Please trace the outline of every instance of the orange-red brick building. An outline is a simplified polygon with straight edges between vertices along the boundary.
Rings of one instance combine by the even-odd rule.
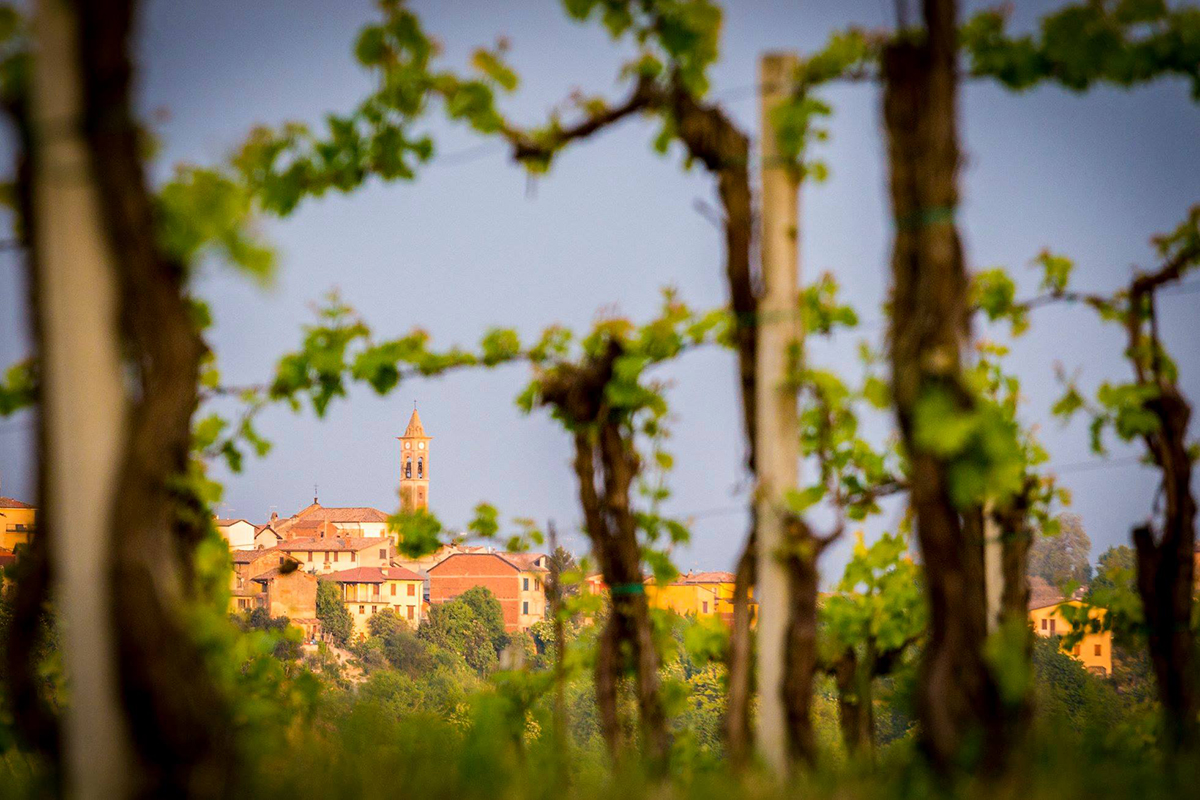
[[[486,587],[501,603],[506,630],[510,632],[526,630],[535,623],[545,618],[546,606],[544,579],[548,571],[543,565],[546,557],[541,554],[521,554],[490,552],[454,553],[428,569],[431,604],[436,604],[453,599],[467,590],[477,586]]]

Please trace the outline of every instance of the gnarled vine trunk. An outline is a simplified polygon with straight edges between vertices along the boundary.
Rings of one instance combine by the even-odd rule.
[[[718,106],[699,103],[687,89],[677,82],[668,100],[679,137],[689,151],[715,178],[724,216],[725,272],[733,317],[740,390],[747,445],[746,467],[754,475],[757,465],[754,437],[756,413],[757,304],[751,258],[754,220],[749,170],[749,140]],[[752,742],[750,716],[753,676],[750,597],[756,582],[757,515],[752,509],[750,529],[735,572],[734,607],[727,666],[728,684],[726,708],[723,722],[728,755],[735,768],[747,764]]]
[[[68,789],[76,795],[114,797],[137,795],[215,797],[227,790],[234,765],[230,719],[183,621],[183,607],[192,597],[190,553],[206,529],[207,513],[185,486],[192,415],[196,407],[199,364],[204,348],[187,308],[183,266],[159,251],[153,201],[142,170],[140,136],[133,116],[129,51],[136,4],[130,0],[96,3],[43,0],[37,11],[34,213],[39,281],[39,319],[43,329],[45,507],[54,524],[51,555],[66,627],[63,651],[73,690],[65,731]]]
[[[1160,384],[1160,396],[1150,402],[1159,420],[1159,430],[1146,437],[1147,445],[1162,474],[1163,495],[1165,499],[1162,528],[1156,542],[1152,528],[1142,525],[1132,533],[1137,560],[1137,587],[1141,597],[1148,630],[1148,645],[1166,721],[1166,742],[1175,752],[1194,752],[1200,745],[1200,689],[1196,658],[1196,640],[1192,625],[1195,580],[1196,502],[1191,490],[1192,460],[1187,450],[1187,433],[1191,408],[1173,382]]]
[[[848,754],[852,757],[865,756],[869,757],[873,751],[875,739],[874,715],[872,706],[873,660],[869,651],[861,661],[853,647],[845,649],[833,665],[832,670],[838,694],[839,725]]]
[[[785,560],[788,578],[788,605],[786,619],[787,624],[784,655],[783,698],[789,755],[793,762],[814,765],[816,761],[816,742],[812,719],[813,687],[818,664],[817,653],[817,627],[819,576],[817,561],[824,544],[802,520],[792,520],[788,532],[788,554]]]
[[[50,621],[46,609],[54,580],[49,551],[54,529],[54,504],[51,498],[47,420],[45,409],[45,381],[39,379],[35,387],[37,494],[41,508],[38,517],[36,535],[28,542],[22,555],[19,577],[12,594],[12,616],[4,645],[6,689],[5,696],[19,735],[29,749],[57,763],[60,752],[60,720],[44,690],[39,674],[40,643]],[[36,354],[46,353],[47,339],[41,313],[36,313],[42,306],[42,271],[38,257],[37,216],[35,212],[36,148],[32,102],[32,85],[13,86],[14,94],[5,99],[5,111],[17,135],[17,145],[14,189],[20,240],[28,292],[27,307],[36,311],[29,316]]]
[[[748,763],[752,744],[750,709],[753,692],[753,677],[750,594],[755,582],[755,566],[756,558],[754,525],[752,521],[750,535],[738,562],[734,585],[733,614],[727,663],[727,678],[726,709],[723,721],[726,747],[731,764],[736,768],[744,767]]]
[[[1009,637],[1019,630],[1022,634],[1018,643],[1006,637],[1005,647],[1019,647],[1022,668],[1028,676],[1032,677],[1032,652],[1035,635],[1028,625],[1028,606],[1030,595],[1028,572],[1028,556],[1033,539],[1031,512],[1031,498],[1037,487],[1035,477],[1031,475],[1026,477],[1022,490],[1005,505],[990,512],[1000,535],[1000,571],[1002,583],[999,613],[999,624]],[[1032,724],[1034,711],[1032,691],[1028,688],[1022,697],[1009,699],[1005,708],[1010,728],[1009,735],[1014,744],[1025,740]],[[1014,764],[1013,771],[1019,771]]]
[[[967,413],[973,402],[962,381],[962,357],[969,340],[968,283],[954,215],[957,204],[957,15],[954,0],[924,0],[924,32],[903,32],[883,53],[884,113],[890,169],[890,194],[896,230],[893,250],[890,341],[893,390],[899,425],[910,462],[910,489],[918,539],[926,568],[926,588],[932,624],[920,675],[917,704],[922,746],[936,766],[945,771],[957,763],[968,743],[977,742],[986,766],[996,767],[1006,760],[1000,694],[982,653],[987,632],[982,519],[964,520],[951,499],[947,461],[923,446],[915,434],[915,415],[919,403],[932,392],[943,392]]]
[[[622,751],[617,695],[620,677],[630,665],[634,676],[634,689],[639,709],[642,744],[652,770],[664,772],[671,741],[659,688],[659,658],[655,646],[641,571],[641,551],[629,492],[640,468],[631,430],[608,405],[603,395],[621,348],[613,342],[604,353],[579,366],[561,365],[543,380],[543,402],[555,406],[574,427],[574,469],[577,477],[586,531],[610,591],[612,611],[599,639],[596,669],[596,693],[602,732],[614,760],[620,758]]]

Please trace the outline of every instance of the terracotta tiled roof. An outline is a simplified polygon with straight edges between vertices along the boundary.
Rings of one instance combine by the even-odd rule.
[[[524,571],[549,571],[545,568],[537,565],[535,562],[540,559],[546,558],[546,555],[541,553],[511,553],[505,552],[497,554],[518,566],[518,568]]]
[[[489,557],[494,558],[517,571],[526,571],[526,568],[511,560],[507,556],[512,554],[501,553],[492,551],[494,552],[464,552],[454,553],[448,556],[429,568],[428,572],[432,573],[453,559],[458,558],[472,558]]]
[[[299,551],[360,551],[372,547],[387,546],[391,544],[391,539],[387,537],[345,537],[340,536],[327,538],[311,537],[302,537],[284,541],[273,548],[290,552]]]
[[[703,583],[731,583],[735,582],[736,578],[734,574],[730,572],[716,571],[689,573],[681,577],[677,582],[682,583],[692,583],[696,584]]]
[[[423,580],[421,576],[414,572],[405,568],[392,566],[387,568],[375,567],[363,567],[331,573],[321,576],[324,579],[332,580],[342,583],[382,583],[386,580],[396,580],[419,581]]]
[[[1028,605],[1028,609],[1032,610],[1058,604],[1065,599],[1059,590],[1039,576],[1031,576],[1029,580],[1030,586],[1030,597]]]
[[[265,583],[283,575],[288,575],[295,574],[315,578],[311,573],[305,572],[297,567],[293,567],[285,571],[280,567],[275,567],[250,579],[250,580]]]
[[[0,547],[0,568],[8,566],[16,561],[16,556],[14,552]]]
[[[217,527],[227,527],[239,522],[243,522],[250,524],[247,520],[238,518],[240,519],[215,519],[213,524]]]
[[[324,507],[317,504],[313,504],[300,512],[294,517],[298,522],[306,520],[329,521],[333,523],[362,522],[385,522],[389,519],[386,513],[378,509],[370,507]]]
[[[233,563],[250,563],[264,556],[284,554],[283,548],[277,547],[272,548],[241,550],[232,551],[232,555]]]
[[[289,526],[291,531],[305,531],[320,530],[327,527],[329,528],[329,532],[335,535],[339,534],[342,529],[340,525],[331,521],[327,520],[313,518],[308,520],[303,518],[296,520]]]
[[[35,507],[31,505],[15,499],[13,498],[0,496],[0,508],[19,509],[34,509]]]

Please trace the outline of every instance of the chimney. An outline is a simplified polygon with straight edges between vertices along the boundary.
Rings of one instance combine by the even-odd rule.
[[[272,511],[270,516],[270,520],[273,524],[278,518],[278,512],[274,511]]]

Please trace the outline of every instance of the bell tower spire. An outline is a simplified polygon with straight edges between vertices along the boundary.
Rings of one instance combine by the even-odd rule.
[[[431,437],[427,437],[414,401],[414,408],[404,434],[398,438],[401,443],[401,476],[399,486],[402,509],[410,511],[428,508],[429,475],[430,471],[429,456]]]

